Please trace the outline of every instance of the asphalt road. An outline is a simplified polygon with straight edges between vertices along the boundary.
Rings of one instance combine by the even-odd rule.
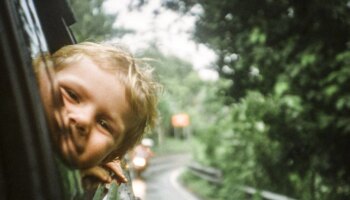
[[[172,155],[170,156],[166,156],[156,157],[152,159],[148,168],[143,175],[143,179],[139,179],[133,180],[133,186],[135,195],[139,197],[143,200],[200,200],[188,191],[178,182],[178,178],[182,171],[190,160],[190,155]]]

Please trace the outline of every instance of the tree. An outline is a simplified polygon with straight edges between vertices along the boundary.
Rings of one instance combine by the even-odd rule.
[[[97,42],[106,40],[110,39],[114,37],[119,37],[126,33],[131,31],[123,29],[114,27],[113,25],[117,17],[117,14],[106,14],[103,7],[104,0],[78,0],[80,1],[68,0],[71,6],[77,21],[72,27],[75,36],[78,42],[87,41],[93,41]]]
[[[184,112],[188,113],[191,118],[196,118],[196,114],[195,110],[198,109],[197,99],[200,97],[204,83],[193,69],[191,64],[175,56],[164,56],[158,49],[154,47],[142,53],[141,57],[152,58],[154,61],[149,63],[155,68],[155,73],[157,76],[164,89],[163,93],[160,97],[160,102],[159,107],[161,118],[160,126],[163,132],[171,133],[172,129],[170,122],[172,115]]]
[[[193,6],[200,7],[202,11],[196,24],[196,30],[194,36],[196,40],[209,46],[217,52],[219,58],[217,62],[216,68],[222,78],[233,80],[233,85],[225,91],[234,101],[237,105],[248,98],[249,91],[256,91],[262,94],[266,98],[277,98],[278,109],[274,112],[265,112],[261,119],[270,128],[266,131],[267,139],[278,144],[279,153],[273,152],[264,158],[279,158],[278,162],[268,162],[257,159],[256,166],[257,170],[262,168],[265,172],[265,180],[259,180],[272,185],[261,185],[275,191],[291,195],[295,197],[311,199],[345,199],[350,197],[350,161],[348,157],[350,149],[346,147],[350,140],[350,96],[348,90],[350,83],[350,62],[349,43],[350,27],[349,2],[344,0],[334,1],[313,0],[309,1],[293,0],[272,1],[268,0],[248,0],[244,1],[234,0],[212,1],[201,0],[193,1],[184,0],[178,1],[168,0],[166,6],[190,13]],[[281,184],[272,184],[278,175],[288,177],[283,181],[291,183],[289,187],[283,188]],[[238,132],[242,135],[246,131]]]

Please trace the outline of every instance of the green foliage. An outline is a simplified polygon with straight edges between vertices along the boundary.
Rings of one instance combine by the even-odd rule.
[[[209,183],[205,180],[203,180],[194,175],[190,172],[189,171],[185,171],[181,176],[180,178],[180,182],[184,185],[191,191],[195,193],[196,195],[200,197],[200,199],[207,200],[221,200],[219,199],[221,198],[216,195],[217,191],[217,186],[213,185]],[[236,198],[232,198],[230,199],[234,199]],[[234,195],[231,196],[234,197]]]
[[[158,157],[159,156],[173,154],[185,154],[191,152],[192,149],[195,141],[186,141],[186,143],[178,139],[167,137],[163,142],[162,144],[158,145],[153,148],[152,149]]]
[[[71,6],[76,19],[76,23],[72,27],[73,32],[77,42],[90,41],[98,42],[110,39],[113,37],[117,37],[122,35],[130,31],[123,29],[116,29],[113,25],[117,17],[117,14],[106,14],[103,9],[104,0],[78,0],[80,1],[72,0],[68,0]]]
[[[160,98],[159,108],[161,121],[160,122],[160,126],[163,132],[170,133],[172,130],[170,122],[173,114],[184,112],[189,114],[191,122],[192,123],[192,114],[196,114],[201,105],[197,102],[202,98],[202,87],[204,83],[199,77],[197,73],[192,69],[192,65],[185,61],[173,56],[165,56],[156,49],[151,49],[143,53],[142,57],[149,57],[155,60],[151,65],[155,68],[155,72],[164,89],[163,93]]]
[[[304,1],[238,0],[204,1],[173,0],[166,4],[173,8],[188,12],[193,5],[201,7],[203,11],[198,17],[194,36],[198,42],[205,43],[216,51],[219,58],[217,64],[218,71],[221,77],[230,80],[232,84],[220,89],[232,98],[220,97],[213,101],[201,101],[206,108],[204,113],[209,114],[211,109],[216,111],[215,116],[199,117],[205,120],[197,134],[203,143],[202,147],[207,164],[218,166],[226,173],[224,186],[220,194],[225,198],[229,198],[229,192],[234,183],[254,186],[302,199],[348,199],[350,195],[350,165],[348,157],[350,150],[347,146],[350,140],[350,97],[349,93],[350,77],[350,53],[349,49],[350,19],[348,1],[322,1],[318,0]],[[230,59],[233,55],[238,55],[238,59]],[[224,67],[232,69],[228,71]]]

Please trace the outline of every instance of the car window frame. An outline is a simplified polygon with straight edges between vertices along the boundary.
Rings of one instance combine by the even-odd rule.
[[[75,42],[68,25],[75,21],[66,1],[3,0],[0,4],[0,75],[0,89],[2,96],[0,108],[0,185],[1,199],[67,199],[67,189],[62,182],[62,175],[57,164],[57,159],[52,149],[46,120],[32,65],[33,58],[36,54],[46,52],[53,52],[64,45],[71,44]],[[79,191],[79,185],[76,185],[76,190]],[[34,50],[36,44],[38,49]],[[55,29],[51,30],[54,25]]]

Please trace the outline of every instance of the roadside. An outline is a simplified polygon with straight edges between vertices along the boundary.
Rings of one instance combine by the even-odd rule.
[[[144,177],[144,181],[146,184],[146,191],[145,200],[151,200],[156,199],[163,200],[199,200],[179,183],[179,178],[183,171],[191,160],[191,154],[177,154],[175,155],[162,156],[154,159],[149,169],[145,172]]]
[[[142,178],[135,178],[133,181],[134,194],[144,200],[161,199],[172,200],[200,200],[188,191],[180,182],[180,177],[186,168],[188,163],[192,160],[192,152],[191,154],[192,146],[190,140],[180,140],[171,138],[167,138],[163,144],[154,147],[151,149],[155,152],[155,156],[151,159],[148,167],[142,175]]]

